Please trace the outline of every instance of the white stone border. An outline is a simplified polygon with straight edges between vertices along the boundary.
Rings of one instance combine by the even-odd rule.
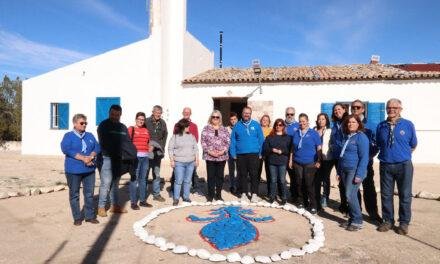
[[[293,256],[301,256],[313,253],[319,250],[324,244],[325,239],[324,232],[324,226],[322,221],[304,209],[300,209],[295,206],[287,204],[283,206],[276,203],[270,204],[266,202],[250,203],[238,201],[229,201],[225,202],[221,201],[213,202],[193,202],[189,203],[182,203],[181,205],[162,208],[153,211],[144,218],[134,223],[133,228],[135,235],[141,239],[145,243],[157,246],[163,251],[171,250],[175,254],[187,254],[194,257],[196,256],[202,259],[216,262],[221,261],[236,262],[240,262],[244,264],[248,264],[257,262],[266,263],[289,259]],[[236,252],[230,253],[226,256],[218,253],[211,253],[204,249],[189,249],[183,245],[177,245],[172,242],[167,242],[165,238],[156,236],[147,232],[143,227],[156,218],[161,214],[165,214],[175,209],[183,208],[191,206],[217,206],[219,205],[247,206],[268,207],[275,208],[297,213],[308,219],[312,226],[313,234],[313,238],[309,239],[307,243],[300,248],[291,248],[279,253],[275,253],[270,256],[251,256],[247,255],[242,257]]]

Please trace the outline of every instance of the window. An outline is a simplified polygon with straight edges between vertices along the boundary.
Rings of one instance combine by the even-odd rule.
[[[50,122],[50,128],[53,129],[68,129],[69,127],[69,104],[67,103],[51,103],[50,106],[51,117]]]
[[[365,107],[365,111],[364,115],[367,120],[369,125],[373,128],[378,124],[385,119],[385,103],[377,102],[364,102]],[[321,112],[327,113],[329,117],[330,118],[331,118],[332,110],[334,103],[321,103]],[[342,102],[337,102],[343,104],[347,111],[351,112],[350,105],[351,107],[351,102],[344,102],[340,101]]]
[[[120,105],[120,97],[97,97],[96,100],[96,124],[97,126],[104,120],[108,118],[108,113],[111,106],[111,105],[116,104]]]

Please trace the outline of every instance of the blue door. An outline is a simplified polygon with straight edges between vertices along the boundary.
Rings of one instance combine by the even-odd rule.
[[[104,120],[108,118],[108,116],[109,108],[114,104],[120,105],[120,97],[97,97],[96,100],[96,124],[97,126]]]

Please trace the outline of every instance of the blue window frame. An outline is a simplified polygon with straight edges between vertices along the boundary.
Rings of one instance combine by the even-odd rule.
[[[104,120],[108,118],[108,114],[110,106],[114,104],[116,104],[120,105],[120,97],[97,97],[96,100],[96,124],[97,126]]]
[[[50,106],[50,128],[53,129],[69,129],[69,103],[51,103]]]

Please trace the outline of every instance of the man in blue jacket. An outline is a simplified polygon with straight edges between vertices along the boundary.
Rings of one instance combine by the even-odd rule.
[[[248,177],[250,178],[251,188],[251,202],[258,202],[259,200],[258,196],[259,178],[258,172],[260,159],[261,159],[262,147],[264,140],[264,136],[261,127],[258,122],[251,119],[252,109],[248,106],[243,108],[242,115],[242,119],[233,128],[231,134],[230,154],[237,162],[237,167],[239,182],[239,187],[238,194],[241,194],[241,199],[246,200],[246,194],[248,191]]]
[[[399,225],[396,230],[397,234],[406,235],[408,232],[408,228],[411,218],[412,186],[413,174],[412,153],[415,149],[417,145],[417,140],[415,128],[412,122],[401,117],[402,105],[400,100],[394,98],[387,101],[386,107],[387,115],[387,119],[379,124],[376,131],[376,141],[379,149],[380,171],[381,198],[382,202],[382,216],[383,222],[378,228],[378,232],[386,232],[394,227],[394,209],[393,202],[394,186],[396,182],[399,195]]]

